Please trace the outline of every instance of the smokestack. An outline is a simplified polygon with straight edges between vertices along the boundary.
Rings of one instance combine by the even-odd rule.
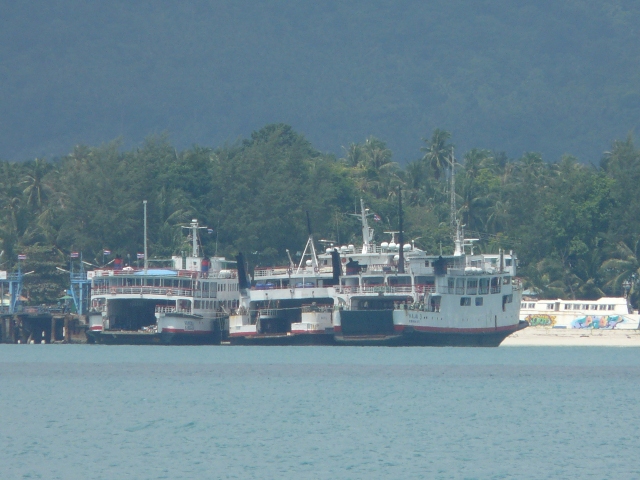
[[[336,248],[331,252],[332,259],[333,281],[333,285],[339,285],[340,281],[341,269],[341,264],[340,255]]]
[[[249,287],[248,279],[245,268],[245,262],[243,254],[241,252],[236,256],[237,264],[238,276],[239,288],[242,294],[246,294],[245,290],[246,291]]]

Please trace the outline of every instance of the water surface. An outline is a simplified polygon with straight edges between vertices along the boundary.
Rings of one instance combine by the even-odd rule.
[[[490,349],[454,348],[273,347],[134,347],[63,345],[0,345],[0,464],[3,478],[91,479],[234,478],[639,478],[637,393],[640,382],[640,348],[572,348],[518,347]]]

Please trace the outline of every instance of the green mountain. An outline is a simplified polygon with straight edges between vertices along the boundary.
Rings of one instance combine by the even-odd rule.
[[[160,3],[149,1],[84,2],[79,0],[4,2],[0,9],[0,158],[19,161],[44,156],[51,158],[67,154],[77,144],[97,145],[121,137],[125,148],[140,144],[148,134],[166,132],[179,150],[194,144],[218,146],[237,141],[266,124],[284,122],[303,134],[321,151],[343,156],[343,147],[372,135],[385,140],[401,164],[420,158],[421,139],[440,127],[452,132],[460,152],[476,147],[502,150],[515,159],[527,151],[540,152],[545,160],[556,161],[566,152],[577,156],[581,162],[597,162],[612,140],[637,130],[640,117],[640,6],[633,0],[582,0],[522,2],[507,0],[462,1],[458,0],[318,2],[224,0]]]

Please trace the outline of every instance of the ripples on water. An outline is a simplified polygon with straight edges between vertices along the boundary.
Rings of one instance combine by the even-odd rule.
[[[513,348],[481,349],[281,347],[117,347],[65,345],[0,345],[0,478],[92,479],[227,478],[640,478],[640,463],[636,458],[639,441],[637,396],[640,382],[640,348]]]

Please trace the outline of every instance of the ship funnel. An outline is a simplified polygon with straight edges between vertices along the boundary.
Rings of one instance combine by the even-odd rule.
[[[332,259],[333,281],[333,285],[339,285],[340,281],[341,269],[341,264],[340,255],[337,249],[333,248],[335,249],[331,253]]]
[[[242,294],[246,296],[246,291],[249,287],[249,284],[245,268],[245,262],[243,254],[240,252],[236,257],[237,263],[239,288]]]

